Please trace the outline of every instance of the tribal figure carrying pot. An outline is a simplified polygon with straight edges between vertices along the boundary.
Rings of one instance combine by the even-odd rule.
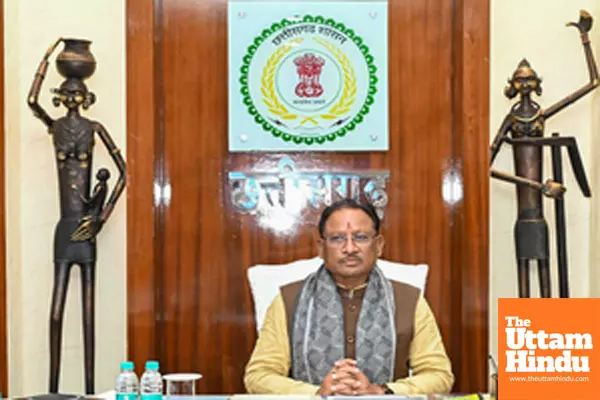
[[[86,109],[94,103],[95,97],[87,88],[84,81],[95,72],[96,63],[89,49],[91,41],[61,38],[48,49],[39,66],[28,96],[28,104],[35,115],[44,123],[52,137],[57,168],[60,200],[60,217],[54,234],[54,282],[50,318],[50,368],[49,393],[57,393],[60,370],[63,316],[71,266],[76,263],[81,268],[84,345],[85,389],[87,394],[95,393],[94,386],[95,338],[94,334],[95,300],[96,236],[108,219],[125,187],[125,161],[108,132],[100,123],[81,116],[80,108]],[[67,110],[66,115],[54,120],[38,102],[40,90],[49,65],[49,56],[62,41],[66,45],[56,58],[58,72],[66,78],[59,88],[51,90],[56,96],[51,100],[56,107],[63,105]],[[96,174],[98,182],[91,192],[93,151],[96,135],[100,138],[118,169],[119,177],[107,201],[109,171],[103,168]]]

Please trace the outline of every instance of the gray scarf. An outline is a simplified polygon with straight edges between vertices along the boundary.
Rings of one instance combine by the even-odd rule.
[[[345,358],[345,340],[342,302],[335,283],[329,271],[322,265],[318,270],[307,277],[298,296],[295,311],[292,321],[290,343],[292,354],[292,378],[313,384],[320,385],[331,370],[335,362]],[[395,306],[392,285],[376,265],[370,273],[367,286],[358,320],[356,336],[356,356],[357,366],[367,377],[371,383],[382,384],[393,381],[396,349],[395,314]]]

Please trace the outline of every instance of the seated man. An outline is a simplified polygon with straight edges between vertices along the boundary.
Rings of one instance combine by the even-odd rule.
[[[434,316],[419,290],[409,285],[388,280],[375,264],[382,252],[384,241],[379,233],[380,221],[373,207],[360,204],[353,200],[342,200],[323,210],[319,224],[319,250],[325,264],[304,280],[284,286],[269,308],[254,350],[245,372],[244,382],[248,393],[282,394],[356,395],[449,393],[454,381],[449,359],[446,354]]]

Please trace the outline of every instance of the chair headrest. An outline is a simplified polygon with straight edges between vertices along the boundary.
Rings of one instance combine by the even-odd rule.
[[[302,259],[287,264],[269,265],[256,265],[249,268],[247,272],[254,302],[257,330],[260,331],[267,309],[279,292],[280,287],[296,281],[302,280],[311,273],[315,271],[324,263],[320,256],[309,259]],[[404,264],[379,259],[377,264],[387,278],[396,281],[405,283],[417,287],[424,293],[428,271],[428,264]]]

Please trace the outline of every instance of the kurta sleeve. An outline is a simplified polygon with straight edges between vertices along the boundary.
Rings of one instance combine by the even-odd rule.
[[[272,302],[267,312],[253,352],[245,370],[244,381],[247,392],[253,394],[294,394],[307,395],[316,394],[320,387],[308,383],[292,379],[288,376],[291,364],[291,360],[286,313],[283,299],[280,293]]]
[[[450,392],[454,383],[454,377],[449,359],[446,353],[435,318],[426,300],[421,296],[418,301],[415,313],[414,336],[409,350],[409,354],[412,371],[412,376],[387,384],[395,394],[444,394]]]

